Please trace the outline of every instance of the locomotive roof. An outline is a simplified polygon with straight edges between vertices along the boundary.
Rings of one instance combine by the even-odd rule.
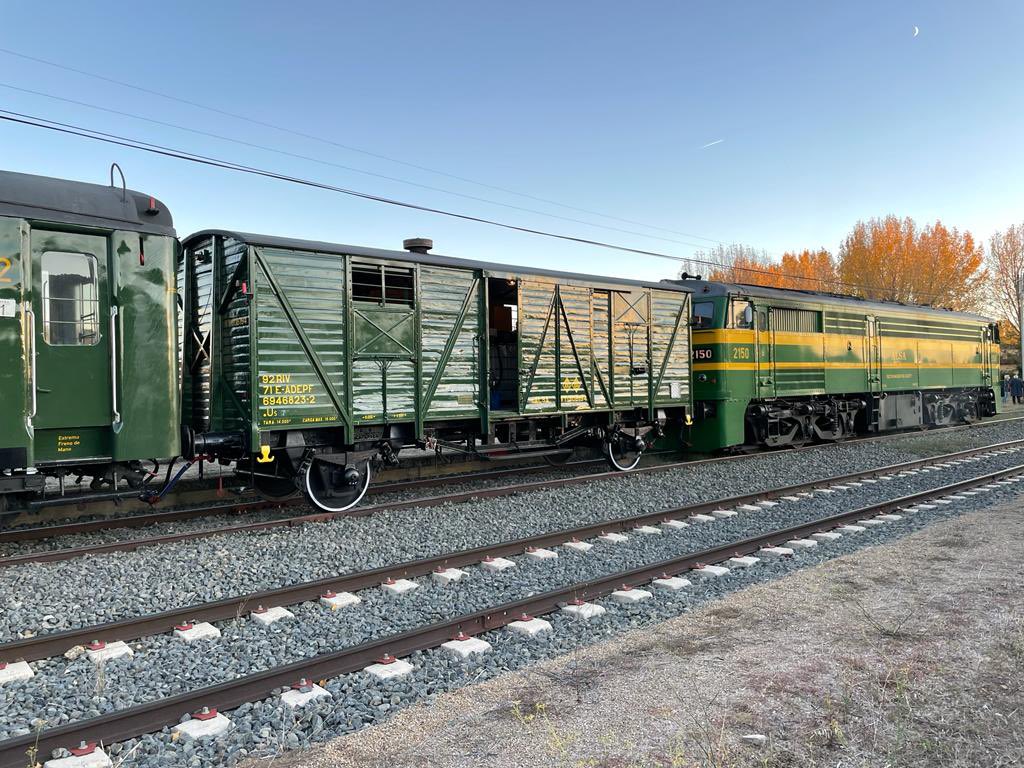
[[[748,296],[770,298],[791,301],[811,301],[861,312],[868,310],[878,312],[908,311],[929,312],[948,318],[989,323],[993,320],[977,314],[949,310],[939,307],[887,301],[870,301],[853,296],[806,290],[775,288],[750,284],[713,282],[704,280],[687,279],[670,281],[676,284],[691,288],[696,302],[702,296],[720,296],[736,293]]]
[[[392,260],[418,264],[534,275],[591,282],[642,287],[688,293],[694,292],[690,286],[666,281],[643,281],[489,262],[425,253],[381,249],[280,237],[216,229],[198,231],[184,239],[183,243],[187,248],[196,240],[213,235],[229,237],[254,246],[262,246],[292,250],[300,250]]]
[[[175,236],[172,217],[167,207],[151,196],[129,189],[5,171],[0,171],[0,216],[11,216],[85,226],[98,226],[162,235]],[[149,213],[151,202],[155,203],[155,213]]]

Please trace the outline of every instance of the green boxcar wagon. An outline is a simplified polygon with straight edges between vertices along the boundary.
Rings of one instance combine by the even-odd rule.
[[[143,461],[179,455],[178,375],[174,352],[176,345],[175,267],[178,246],[169,212],[157,199],[131,190],[0,171],[0,377],[0,506],[23,501],[43,491],[46,478],[55,478],[62,493],[66,478],[92,477],[92,488],[114,490],[123,482],[138,488],[153,468]]]
[[[694,423],[691,434],[695,450],[712,451],[743,444],[775,446],[841,439],[857,432],[879,432],[925,426],[943,426],[996,414],[999,353],[997,323],[980,316],[928,307],[869,301],[821,293],[689,280],[680,283],[693,290],[693,328]]]
[[[182,335],[184,437],[186,455],[231,460],[267,495],[288,495],[300,487],[319,508],[335,511],[356,505],[369,483],[371,468],[392,465],[403,446],[456,449],[491,459],[534,453],[561,461],[581,442],[600,447],[613,467],[632,468],[645,448],[668,429],[677,434],[689,418],[690,296],[684,287],[506,266],[429,254],[430,241],[406,241],[407,251],[390,251],[211,230],[187,238],[179,278],[185,308]]]

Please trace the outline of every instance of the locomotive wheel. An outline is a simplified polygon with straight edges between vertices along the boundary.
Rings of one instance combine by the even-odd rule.
[[[614,470],[627,471],[634,469],[639,463],[643,454],[643,450],[638,450],[634,440],[627,436],[613,437],[611,442],[606,441],[602,443],[602,451],[607,462]]]
[[[369,460],[365,462],[361,470],[351,467],[357,474],[356,482],[346,482],[343,477],[350,468],[343,468],[313,459],[306,471],[304,479],[305,494],[310,503],[319,510],[327,512],[344,512],[354,507],[361,501],[369,486],[371,475]]]

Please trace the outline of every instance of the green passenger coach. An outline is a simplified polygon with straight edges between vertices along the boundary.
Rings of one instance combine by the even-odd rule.
[[[177,244],[170,213],[154,198],[131,190],[0,171],[0,360],[0,490],[0,507],[40,494],[51,477],[54,494],[62,494],[66,478],[90,477],[93,490],[116,491],[123,483],[137,489],[155,470],[146,461],[179,454],[176,348],[175,268]]]
[[[184,302],[183,395],[185,455],[232,460],[265,495],[288,495],[300,487],[319,508],[335,511],[357,504],[369,483],[371,467],[393,466],[402,447],[453,449],[492,459],[534,453],[557,463],[581,442],[600,447],[612,467],[632,468],[649,445],[668,428],[677,436],[690,416],[690,295],[684,287],[506,266],[433,255],[430,240],[406,241],[406,251],[392,251],[209,230],[187,238],[179,278]]]
[[[694,416],[691,438],[694,450],[711,451],[744,444],[774,446],[836,440],[854,434],[973,421],[996,413],[998,400],[994,394],[999,365],[998,326],[984,317],[929,307],[865,301],[848,296],[690,280],[679,282],[694,291],[692,320]]]

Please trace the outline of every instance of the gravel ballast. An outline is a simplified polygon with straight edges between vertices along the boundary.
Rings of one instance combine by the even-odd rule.
[[[909,461],[936,454],[982,446],[1005,440],[1019,439],[1024,431],[1020,422],[993,421],[974,425],[968,429],[915,433],[889,436],[882,441],[875,440],[838,446],[819,446],[797,454],[787,452],[747,456],[737,460],[741,463],[753,462],[752,491],[767,488],[780,456],[788,457],[784,464],[804,464],[804,453],[823,452],[820,462],[816,462],[811,477],[829,477],[843,470],[825,468],[830,466],[845,467],[849,461],[853,471],[901,461]],[[299,505],[282,510],[256,510],[235,515],[216,515],[155,524],[141,528],[116,528],[25,542],[0,543],[0,557],[40,551],[47,551],[215,529],[227,525],[262,522],[316,512],[311,508]],[[364,499],[363,507],[417,499],[432,495],[463,493],[486,488],[506,487],[521,482],[538,482],[604,471],[604,464],[592,462],[527,473],[520,478],[508,477],[491,480],[471,475],[454,475],[437,487],[389,491]],[[691,474],[708,472],[716,478],[720,468],[704,464],[673,471]],[[725,471],[720,477],[730,482],[743,477],[745,473]],[[650,459],[650,464],[671,463],[673,456],[659,455]],[[881,451],[881,442],[886,444],[885,452]],[[767,459],[767,465],[761,466],[760,462]]]
[[[816,476],[828,477],[861,468],[886,465],[919,458],[886,442],[873,443],[877,456],[855,458],[856,444],[788,455],[783,453],[752,457],[748,460],[589,483],[453,505],[381,513],[377,515],[246,534],[234,534],[59,562],[11,567],[0,571],[0,643],[37,634],[95,625],[174,608],[187,606],[530,536],[554,530],[808,480]],[[908,490],[939,485],[976,474],[978,463],[970,463],[900,479]],[[866,504],[874,500],[863,485],[852,495]],[[986,463],[994,469],[1013,461],[1011,454]],[[973,436],[960,431],[961,440]]]
[[[377,589],[362,593],[363,605],[333,614],[311,603],[296,608],[297,619],[260,631],[246,619],[221,623],[225,637],[206,646],[186,646],[168,636],[147,637],[138,643],[135,660],[108,664],[100,676],[86,659],[39,662],[35,680],[0,688],[8,717],[0,737],[26,732],[40,715],[52,725],[190,689],[391,633],[546,590],[841,511],[1021,463],[1019,450],[995,457],[828,494],[658,536],[632,535],[626,544],[603,544],[587,555],[559,548],[559,560],[527,564],[522,557],[518,569],[490,576],[472,567],[469,580],[445,588],[423,579],[419,590],[400,598],[387,598]],[[590,624],[568,624],[559,614],[551,617],[557,632],[542,640],[524,641],[503,629],[486,635],[496,652],[469,662],[454,663],[437,651],[414,655],[417,671],[412,678],[385,685],[370,684],[366,675],[352,675],[329,682],[336,701],[303,710],[300,726],[276,701],[241,708],[238,729],[218,756],[203,754],[201,765],[233,761],[248,751],[292,747],[380,719],[398,705],[557,653],[621,630],[676,614],[722,593],[912,530],[926,523],[997,501],[1011,494],[1012,486],[917,513],[781,561],[767,561],[733,574],[626,608],[603,600],[610,614]],[[133,758],[169,748],[160,737],[146,737],[133,744]],[[174,754],[193,759],[178,746]]]
[[[1014,487],[1007,487],[954,504],[914,513],[900,520],[779,561],[766,561],[723,578],[696,584],[678,593],[658,593],[655,599],[629,607],[602,600],[609,613],[589,622],[574,621],[557,614],[546,617],[553,623],[553,633],[529,641],[503,629],[484,634],[493,647],[493,653],[458,663],[437,649],[412,655],[415,671],[408,677],[386,683],[378,683],[362,672],[326,681],[333,698],[292,713],[274,697],[227,713],[234,723],[230,733],[212,742],[177,743],[167,731],[111,746],[111,754],[125,766],[183,766],[232,765],[249,755],[267,756],[349,732],[381,720],[416,701],[429,701],[437,694],[496,676],[507,670],[518,669],[540,659],[560,655],[620,633],[675,616],[754,583],[763,582],[867,546],[876,545],[907,534],[930,523],[1020,498]]]

